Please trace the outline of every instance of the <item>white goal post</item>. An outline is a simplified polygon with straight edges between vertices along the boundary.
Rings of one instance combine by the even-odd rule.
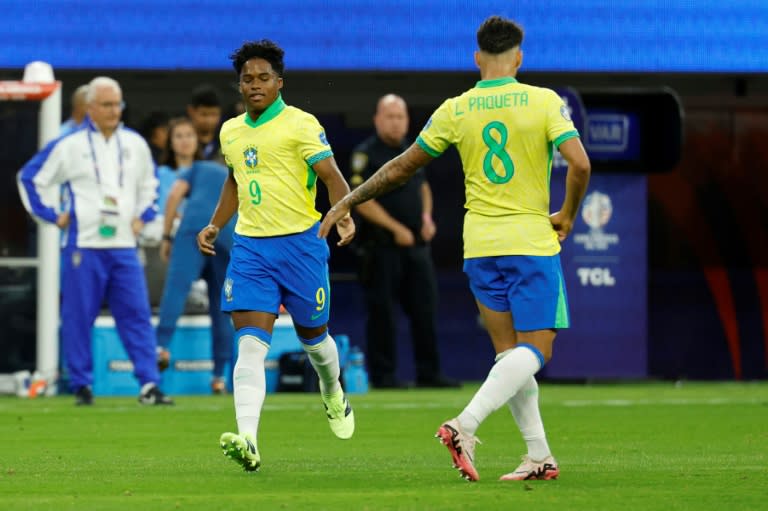
[[[56,226],[48,223],[37,222],[37,257],[0,257],[0,267],[37,267],[36,328],[36,370],[48,383],[54,383],[58,379],[59,363],[59,307],[60,285],[59,281],[60,267],[60,231]],[[32,62],[25,67],[23,81],[0,81],[0,101],[40,101],[38,127],[38,147],[42,148],[50,141],[58,136],[61,122],[61,82],[55,81],[51,66],[43,62]],[[48,393],[55,393],[56,385],[48,385]],[[57,204],[60,197],[50,197],[51,203]]]

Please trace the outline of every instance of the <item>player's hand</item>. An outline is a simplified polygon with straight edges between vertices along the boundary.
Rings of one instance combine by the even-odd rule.
[[[356,230],[354,222],[351,216],[347,215],[337,222],[336,225],[337,230],[340,240],[337,244],[337,246],[342,246],[346,245],[350,243],[354,237]]]
[[[424,241],[428,242],[432,240],[436,233],[436,226],[430,214],[425,213],[422,217],[422,221],[421,236]]]
[[[342,200],[340,201],[328,211],[322,221],[318,233],[318,237],[323,238],[327,237],[332,227],[343,218],[349,215],[350,210],[349,206],[344,205]]]
[[[414,245],[416,240],[411,230],[406,227],[401,225],[397,229],[393,231],[394,240],[396,245],[404,247],[409,247]]]
[[[198,233],[197,238],[198,249],[202,254],[210,256],[215,255],[214,244],[220,230],[216,225],[209,224]]]
[[[160,257],[163,262],[167,263],[169,262],[172,246],[171,241],[163,239],[161,243],[159,253]]]
[[[58,215],[56,220],[55,225],[61,229],[65,229],[69,224],[70,220],[70,216],[69,212],[63,212]]]
[[[550,220],[552,225],[558,236],[558,241],[563,242],[570,233],[573,227],[573,219],[569,216],[559,211],[550,215]]]

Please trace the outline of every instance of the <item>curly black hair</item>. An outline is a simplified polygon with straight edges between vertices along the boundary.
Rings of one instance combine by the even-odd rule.
[[[239,76],[245,63],[252,58],[260,58],[269,62],[278,76],[282,77],[284,69],[284,50],[271,40],[265,39],[257,41],[252,41],[246,42],[230,56],[236,71]]]
[[[522,27],[513,21],[504,17],[495,15],[488,18],[481,24],[477,32],[477,39],[479,50],[492,54],[499,54],[522,44],[524,33]]]

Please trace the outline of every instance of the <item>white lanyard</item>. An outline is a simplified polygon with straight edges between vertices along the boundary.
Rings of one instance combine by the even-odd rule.
[[[87,131],[88,139],[96,177],[99,188],[102,189],[101,177],[97,158],[90,128]],[[122,146],[116,130],[113,136],[115,136],[118,150],[119,172],[119,187],[122,188],[123,184],[124,168]]]

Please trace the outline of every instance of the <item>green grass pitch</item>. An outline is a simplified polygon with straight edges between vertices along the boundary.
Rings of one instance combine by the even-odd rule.
[[[480,428],[476,464],[482,480],[471,484],[459,478],[446,449],[432,436],[442,420],[456,416],[478,387],[466,384],[461,390],[378,391],[349,397],[356,413],[357,429],[352,441],[339,441],[330,433],[318,396],[303,394],[269,394],[263,410],[259,443],[262,460],[261,472],[246,473],[221,454],[217,441],[221,432],[235,429],[232,396],[177,396],[177,407],[144,409],[132,398],[97,398],[93,408],[75,408],[72,396],[24,400],[13,397],[0,397],[0,510],[209,510],[458,510],[697,510],[768,510],[768,384],[657,383],[614,385],[555,385],[541,384],[541,407],[551,447],[562,468],[558,481],[498,482],[498,476],[515,468],[525,447],[506,407],[493,414]]]

